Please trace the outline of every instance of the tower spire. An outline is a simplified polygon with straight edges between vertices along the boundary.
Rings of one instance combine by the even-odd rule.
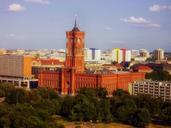
[[[77,26],[77,15],[75,15],[74,19],[75,17],[75,21],[74,26],[72,30],[73,31],[80,31],[78,27]]]
[[[75,21],[74,28],[78,27],[77,26],[77,19],[75,15]]]

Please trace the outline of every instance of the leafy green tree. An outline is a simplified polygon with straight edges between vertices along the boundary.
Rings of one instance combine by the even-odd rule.
[[[159,98],[154,98],[149,95],[143,94],[138,94],[137,96],[133,96],[133,98],[138,108],[145,108],[149,110],[147,111],[150,111],[151,116],[154,116],[159,114],[160,113],[161,107],[163,101]]]
[[[96,112],[96,108],[93,102],[92,102],[84,95],[77,95],[76,98],[75,103],[71,111],[70,119],[74,120],[83,121],[88,121],[93,120]]]
[[[171,124],[171,105],[169,106],[168,106],[162,109],[161,112],[160,117],[161,115],[162,120],[166,121],[168,124]]]
[[[131,124],[137,127],[144,127],[150,123],[150,114],[148,110],[144,108],[140,108],[142,109],[137,109],[131,117],[130,121],[129,119],[130,124]]]
[[[8,104],[4,103],[0,103],[0,128],[10,128],[11,122],[10,118],[11,116],[10,117],[11,113],[13,113],[13,110]]]
[[[82,88],[78,91],[78,95],[85,95],[86,97],[91,99],[92,97],[96,97],[96,90],[92,88]]]
[[[61,107],[60,114],[65,117],[68,118],[71,113],[71,109],[73,108],[74,102],[74,97],[69,96],[65,96],[62,103]]]
[[[129,93],[121,89],[117,89],[117,90],[113,92],[113,96],[120,96],[120,97],[129,95]]]
[[[102,100],[98,101],[98,104],[96,106],[97,114],[96,119],[99,121],[111,122],[113,120],[112,115],[110,111],[110,107],[111,108],[109,99],[100,99]]]
[[[118,116],[117,109],[121,106],[123,105],[121,98],[118,96],[114,96],[110,98],[110,104],[111,108],[110,109],[111,113],[113,116],[113,120],[118,121]]]
[[[108,93],[106,89],[104,88],[98,88],[97,87],[96,92],[97,97],[102,98],[106,98],[106,97]]]
[[[23,89],[13,89],[12,91],[11,89],[6,97],[6,102],[10,104],[14,104],[21,103],[29,102],[29,96],[27,91]]]
[[[0,91],[2,95],[3,96],[7,96],[7,95],[11,90],[15,89],[14,85],[13,85],[9,83],[0,83]]]
[[[165,71],[154,71],[150,73],[146,73],[145,78],[148,79],[156,80],[161,81],[170,81],[171,79],[171,74],[170,76],[169,72]]]
[[[38,95],[43,99],[59,99],[58,93],[52,89],[46,88],[38,88],[34,90],[34,93]]]

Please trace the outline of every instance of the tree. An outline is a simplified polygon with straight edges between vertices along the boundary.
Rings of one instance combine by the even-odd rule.
[[[8,104],[4,103],[0,103],[0,128],[10,128],[11,122],[11,113],[15,112],[13,110]]]
[[[15,89],[14,85],[13,85],[9,83],[0,83],[0,88],[1,96],[7,96],[10,91]]]
[[[34,90],[34,93],[38,95],[43,99],[60,99],[57,92],[52,89],[46,88],[38,88]]]
[[[74,102],[74,97],[69,96],[65,96],[62,103],[60,113],[61,115],[67,118],[69,118],[69,116],[71,113],[71,109],[73,108]]]
[[[106,98],[106,97],[108,93],[106,89],[104,88],[98,88],[97,90],[96,88],[96,93],[97,97],[102,98]]]
[[[170,81],[171,79],[171,74],[170,76],[169,72],[165,71],[154,71],[150,73],[146,73],[145,78],[148,79],[156,80],[161,81]]]
[[[11,89],[6,97],[6,102],[10,104],[14,104],[21,103],[29,102],[29,95],[27,91],[23,89],[13,89],[12,91]]]
[[[117,111],[119,107],[123,104],[121,98],[118,96],[114,96],[110,98],[110,107],[111,105],[110,109],[111,113],[113,116],[113,120],[118,121],[118,115]]]
[[[113,119],[112,115],[110,111],[110,107],[111,108],[109,99],[100,99],[98,102],[98,104],[96,106],[97,113],[96,111],[97,114],[96,119],[99,121],[111,122]]]
[[[86,96],[82,95],[77,95],[76,98],[75,103],[71,111],[70,119],[80,121],[89,121],[94,119],[95,117],[96,112],[96,108],[93,102],[90,101],[92,100],[89,100]]]
[[[171,105],[169,106],[168,106],[162,109],[161,114],[160,115],[163,120],[170,124],[171,124]]]
[[[96,90],[92,88],[82,88],[78,91],[78,95],[84,95],[88,98],[91,98],[96,97]]]
[[[120,96],[120,97],[129,95],[129,93],[121,89],[117,89],[117,90],[113,92],[113,96]]]
[[[137,127],[144,127],[150,123],[150,115],[149,111],[145,108],[140,108],[142,109],[137,109],[131,117],[131,120],[130,118],[129,123]]]

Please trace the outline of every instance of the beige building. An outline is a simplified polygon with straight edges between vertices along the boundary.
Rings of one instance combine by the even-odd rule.
[[[165,101],[171,101],[171,82],[161,82],[148,80],[144,80],[142,81],[138,81],[134,82],[131,86],[130,84],[130,91],[129,89],[130,94],[134,95],[141,94],[148,94],[154,97],[160,97]]]
[[[0,55],[0,76],[18,77],[26,78],[30,78],[32,77],[31,68],[32,68],[31,66],[32,58],[28,56],[12,55]]]
[[[30,83],[36,81],[38,81],[37,80],[33,78],[32,71],[32,58],[30,56],[16,55],[11,55],[5,54],[7,55],[0,55],[0,82],[12,82],[13,84],[21,86],[24,85],[28,88],[30,88]]]
[[[164,60],[164,50],[160,48],[158,50],[157,48],[154,52],[154,58],[157,60]]]

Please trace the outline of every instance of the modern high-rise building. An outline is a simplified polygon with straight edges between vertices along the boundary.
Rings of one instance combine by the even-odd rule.
[[[112,60],[119,63],[123,62],[127,62],[131,61],[131,51],[129,50],[116,48],[112,50]]]
[[[112,60],[116,62],[121,63],[123,59],[123,55],[121,50],[118,48],[116,48],[112,50]]]
[[[125,60],[123,61],[127,62],[130,62],[131,60],[131,50],[126,50]]]
[[[85,61],[100,61],[101,59],[101,50],[94,48],[86,48],[85,51]]]
[[[164,50],[160,48],[159,48],[155,50],[154,53],[154,58],[157,60],[164,60]]]

